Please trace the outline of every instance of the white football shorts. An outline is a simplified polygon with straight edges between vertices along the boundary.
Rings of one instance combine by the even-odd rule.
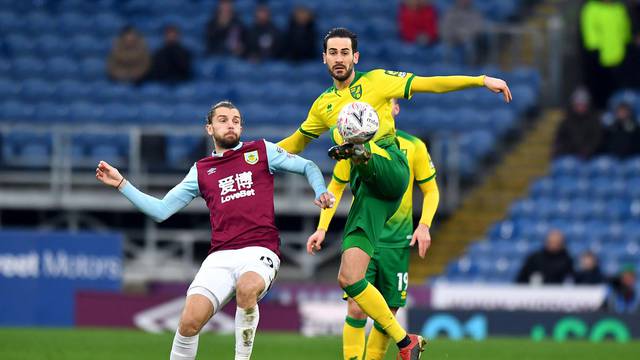
[[[280,258],[268,248],[254,246],[233,250],[223,250],[214,252],[207,256],[187,291],[187,295],[199,294],[208,298],[213,304],[215,313],[227,303],[235,294],[236,284],[241,275],[247,272],[252,271],[260,275],[265,283],[265,290],[259,295],[258,301],[266,295],[276,277],[280,264]]]

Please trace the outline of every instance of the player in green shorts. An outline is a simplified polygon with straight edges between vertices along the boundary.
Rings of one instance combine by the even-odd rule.
[[[400,360],[411,360],[420,359],[426,341],[417,335],[409,335],[396,320],[379,291],[365,280],[366,270],[385,223],[395,212],[408,185],[409,173],[407,159],[397,146],[395,124],[391,114],[391,98],[411,98],[415,92],[432,92],[439,93],[484,86],[496,93],[503,93],[506,102],[511,100],[510,90],[503,80],[486,76],[463,76],[421,77],[410,73],[378,69],[367,72],[355,72],[354,67],[359,58],[356,35],[344,28],[331,29],[324,39],[323,59],[335,83],[320,95],[313,104],[306,119],[297,131],[277,144],[291,153],[301,153],[308,143],[335,125],[342,107],[354,101],[366,102],[376,110],[379,116],[380,125],[375,137],[360,149],[349,143],[338,145],[331,153],[334,158],[348,159],[353,169],[350,181],[354,199],[347,221],[343,237],[343,250],[338,278],[339,284],[367,315],[376,321],[398,345]],[[312,252],[321,248],[321,242],[307,243],[307,251]]]
[[[436,171],[425,144],[418,138],[405,132],[398,130],[397,135],[400,150],[405,153],[409,164],[410,178],[409,185],[404,194],[400,205],[391,218],[386,222],[367,270],[366,279],[381,292],[387,304],[395,315],[398,308],[405,306],[407,293],[409,261],[409,249],[417,240],[420,256],[424,257],[431,241],[429,229],[439,201],[439,194],[435,178]],[[343,354],[345,360],[361,359],[372,360],[383,359],[389,344],[389,338],[379,324],[374,322],[374,326],[366,343],[366,357],[364,357],[366,315],[353,300],[349,298],[347,316],[345,320],[343,335]],[[350,162],[342,160],[338,162],[333,171],[333,178],[329,185],[330,191],[336,196],[337,204],[332,208],[321,212],[318,229],[309,239],[314,242],[323,241],[335,211],[350,177]],[[414,178],[423,193],[423,204],[420,222],[415,232],[413,228],[412,205]],[[399,106],[394,98],[392,110],[394,117],[399,111]]]

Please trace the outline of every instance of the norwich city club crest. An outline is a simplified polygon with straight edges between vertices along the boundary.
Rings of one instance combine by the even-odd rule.
[[[362,89],[361,85],[356,85],[358,86],[352,87],[350,88],[350,92],[352,97],[356,100],[358,100],[361,98],[362,94]]]
[[[254,150],[243,154],[246,162],[251,165],[253,165],[257,163],[259,159],[257,150]]]

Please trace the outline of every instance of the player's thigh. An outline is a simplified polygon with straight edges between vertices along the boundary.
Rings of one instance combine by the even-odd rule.
[[[235,279],[228,256],[229,251],[221,251],[210,254],[204,261],[187,291],[187,297],[196,294],[203,296],[209,300],[213,308],[213,315],[232,298],[235,292]]]
[[[360,188],[356,193],[345,225],[342,246],[342,250],[344,251],[352,247],[359,247],[372,257],[377,244],[377,240],[381,237],[386,222],[397,210],[401,200],[387,200],[374,196],[365,188]]]
[[[258,293],[258,300],[264,297],[270,289],[277,275],[280,265],[280,258],[272,251],[263,247],[249,247],[237,250],[237,253],[233,255],[238,257],[238,263],[234,270],[238,283],[243,280],[243,286],[261,287]]]
[[[409,247],[402,248],[380,248],[376,249],[379,255],[377,262],[378,270],[375,285],[382,294],[385,300],[390,307],[402,307],[406,305],[408,282],[409,256]]]
[[[338,278],[339,278],[340,285],[345,286],[351,285],[363,279],[364,279],[366,273],[370,258],[368,254],[360,248],[356,247],[352,247],[344,251],[342,255]]]
[[[370,181],[365,182],[364,186],[369,187],[370,191],[377,196],[387,199],[396,199],[402,197],[408,186],[410,173],[408,163],[406,157],[402,151],[395,145],[389,146],[381,150],[385,154],[376,154],[374,150],[378,146],[373,143],[372,148],[373,153],[370,162],[369,166],[373,167],[373,173],[375,174]]]

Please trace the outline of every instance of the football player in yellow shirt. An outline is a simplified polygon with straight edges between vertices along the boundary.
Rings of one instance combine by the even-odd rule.
[[[411,98],[414,92],[432,92],[439,93],[484,86],[496,93],[502,93],[506,102],[511,101],[511,93],[505,81],[487,76],[470,77],[466,76],[422,77],[410,73],[377,69],[367,72],[357,72],[353,69],[359,58],[356,35],[343,27],[330,30],[324,39],[323,59],[335,83],[320,95],[313,104],[306,119],[298,130],[277,144],[289,152],[301,153],[308,143],[336,124],[338,114],[344,105],[356,101],[366,102],[376,110],[379,116],[380,127],[376,135],[360,149],[351,144],[343,144],[338,134],[334,135],[339,145],[329,150],[334,159],[350,159],[353,169],[350,181],[354,199],[344,229],[341,264],[338,277],[339,284],[367,315],[376,321],[396,343],[399,349],[399,360],[419,360],[426,341],[419,335],[408,334],[397,321],[379,291],[365,280],[366,270],[385,223],[394,214],[407,187],[409,178],[409,167],[406,157],[397,146],[394,121],[390,110],[392,98]],[[310,253],[321,248],[322,241],[307,242],[307,249]]]
[[[439,202],[439,192],[435,179],[436,171],[425,144],[419,138],[397,129],[397,137],[400,150],[405,153],[409,164],[410,175],[409,184],[402,198],[401,204],[393,215],[386,223],[366,272],[366,279],[380,291],[394,315],[397,309],[406,305],[410,248],[417,242],[420,256],[424,258],[431,241],[429,230]],[[348,297],[348,309],[343,332],[343,356],[345,360],[361,359],[370,360],[382,360],[386,353],[390,338],[376,321],[366,344],[366,354],[364,358],[365,348],[365,327],[367,317],[353,300]],[[330,209],[322,210],[317,230],[310,238],[310,241],[323,241],[331,221],[350,177],[350,161],[343,160],[338,162],[334,168],[329,188],[336,198],[336,205]],[[413,189],[414,179],[423,194],[422,214],[417,229],[413,231]],[[392,99],[392,110],[394,118],[401,111],[397,99]]]

